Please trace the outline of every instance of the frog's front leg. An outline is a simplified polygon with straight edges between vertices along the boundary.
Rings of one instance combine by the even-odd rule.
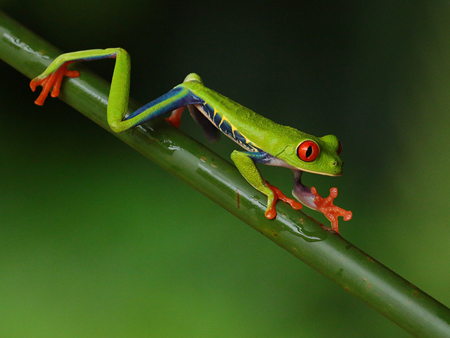
[[[294,200],[287,197],[276,187],[270,184],[262,178],[258,169],[255,164],[255,162],[262,161],[267,155],[266,153],[258,152],[241,152],[236,150],[230,155],[237,168],[244,178],[256,189],[264,194],[268,197],[267,206],[265,216],[269,219],[273,219],[277,214],[275,207],[276,202],[279,199],[291,205],[291,207],[297,210],[302,208],[302,205]]]
[[[302,203],[311,209],[316,210],[324,214],[331,223],[333,230],[339,233],[338,222],[338,217],[341,216],[346,222],[352,218],[352,213],[334,205],[333,202],[337,195],[337,188],[331,188],[329,197],[322,198],[314,187],[310,188],[301,183],[301,179],[302,171],[294,170],[294,185],[293,196],[297,198]]]

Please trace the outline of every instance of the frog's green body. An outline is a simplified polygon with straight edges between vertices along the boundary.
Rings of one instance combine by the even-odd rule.
[[[314,188],[310,189],[301,184],[300,178],[303,171],[325,175],[338,176],[342,174],[342,162],[339,156],[341,146],[337,138],[332,135],[317,137],[307,134],[290,127],[281,125],[259,115],[247,108],[204,86],[199,76],[195,74],[189,74],[184,82],[159,98],[143,106],[129,116],[124,117],[127,110],[130,78],[130,60],[127,52],[119,48],[113,48],[102,50],[91,50],[64,54],[60,56],[48,67],[46,71],[31,82],[32,89],[41,84],[45,87],[36,103],[41,106],[53,85],[52,96],[57,96],[62,77],[66,75],[72,77],[79,76],[78,72],[68,71],[66,67],[70,62],[86,61],[104,58],[117,58],[112,81],[107,113],[108,122],[114,132],[120,132],[146,122],[165,113],[172,112],[172,116],[167,120],[178,127],[183,108],[187,106],[193,118],[203,127],[209,141],[217,140],[219,130],[246,150],[246,152],[233,151],[231,157],[241,173],[252,186],[268,196],[267,218],[276,217],[275,204],[278,197],[296,209],[301,208],[301,204],[285,196],[276,188],[267,183],[260,175],[255,163],[287,167],[294,171],[294,196],[310,208],[323,212],[332,223],[333,230],[338,231],[337,215],[349,220],[352,214],[331,204],[337,194],[337,190],[331,193],[330,197],[323,199],[318,195]]]

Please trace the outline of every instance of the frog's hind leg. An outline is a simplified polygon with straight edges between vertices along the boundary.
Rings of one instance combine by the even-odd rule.
[[[182,85],[177,86],[167,93],[140,108],[127,117],[130,82],[130,72],[131,66],[129,54],[123,48],[108,48],[82,51],[63,54],[56,58],[43,73],[38,76],[31,81],[30,85],[33,92],[39,84],[45,87],[35,104],[42,105],[50,90],[53,86],[52,97],[57,97],[63,76],[76,77],[80,74],[76,71],[70,71],[66,68],[68,64],[75,62],[90,61],[108,58],[116,59],[109,96],[107,110],[107,116],[108,124],[114,132],[121,132],[141,124],[170,111],[177,110],[180,114],[182,110],[180,108],[192,104],[204,103],[187,88]]]
[[[206,116],[206,112],[202,110],[202,106],[205,102],[201,101],[201,104],[188,104],[187,107],[191,115],[194,120],[203,130],[208,141],[213,142],[217,142],[220,138],[220,131]],[[184,107],[174,110],[169,118],[166,118],[166,120],[176,127],[178,128],[180,124],[180,120]],[[200,76],[194,73],[190,73],[192,74],[187,75],[183,82],[183,83],[190,82],[195,82],[203,84]]]
[[[172,112],[172,115],[167,120],[175,126],[178,127],[180,118],[184,108],[189,105],[201,103],[204,102],[197,97],[187,88],[180,84],[165,94],[141,107],[131,114],[126,117],[122,122],[127,124],[127,129],[146,122],[168,112]]]
[[[43,73],[31,80],[30,85],[31,88],[34,92],[37,86],[42,85],[43,89],[37,100],[34,102],[38,105],[43,105],[45,100],[51,89],[52,89],[51,96],[56,97],[59,95],[60,87],[64,76],[72,77],[78,77],[79,73],[76,71],[67,70],[67,65],[76,62],[89,61],[107,58],[116,58],[117,60],[115,71],[116,82],[113,75],[113,81],[121,85],[117,87],[123,92],[129,88],[129,71],[130,65],[128,52],[120,48],[109,48],[107,49],[97,49],[66,53],[59,56],[51,63]],[[128,103],[128,96],[125,95],[127,100],[126,103]]]
[[[204,115],[195,105],[189,104],[187,107],[192,117],[197,124],[200,125],[204,132],[206,137],[209,142],[217,142],[220,138],[220,132],[215,125],[210,122]],[[184,106],[177,109],[173,110],[171,116],[168,118],[166,118],[167,121],[177,128],[179,128],[180,124],[180,120],[185,107]]]

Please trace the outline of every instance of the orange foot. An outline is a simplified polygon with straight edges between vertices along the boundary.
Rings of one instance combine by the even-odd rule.
[[[53,88],[51,95],[52,97],[56,97],[59,95],[61,83],[64,76],[67,76],[71,78],[78,77],[80,72],[76,71],[72,71],[67,69],[67,65],[73,62],[67,62],[62,65],[55,72],[48,76],[40,79],[38,78],[31,80],[30,85],[33,93],[38,85],[42,85],[43,89],[39,96],[35,101],[35,104],[42,106],[49,93],[51,88]]]
[[[298,210],[302,208],[303,206],[302,204],[292,199],[287,197],[276,187],[270,184],[266,181],[265,182],[268,187],[272,190],[274,194],[274,198],[273,202],[265,213],[266,218],[271,219],[273,219],[277,214],[275,207],[277,200],[279,199],[286,203],[290,204],[293,209]]]
[[[186,107],[180,107],[180,108],[173,110],[171,116],[168,118],[166,118],[166,122],[167,121],[173,125],[174,127],[179,128],[180,124],[180,120],[184,109]]]
[[[338,216],[342,216],[345,221],[349,221],[352,217],[352,211],[347,211],[334,205],[333,201],[337,196],[338,192],[337,188],[330,188],[330,194],[327,198],[323,198],[319,195],[314,187],[311,187],[311,191],[315,196],[314,202],[317,207],[317,210],[323,213],[331,223],[332,227],[332,230],[336,231],[339,235],[338,222]]]

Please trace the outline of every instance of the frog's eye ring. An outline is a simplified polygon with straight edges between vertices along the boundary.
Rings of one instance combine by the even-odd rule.
[[[303,161],[307,162],[311,162],[315,160],[318,156],[320,152],[320,150],[318,146],[314,141],[309,140],[303,142],[298,146],[297,150],[297,154],[299,158]]]
[[[342,143],[339,141],[339,142],[338,154],[339,156],[342,151]]]

